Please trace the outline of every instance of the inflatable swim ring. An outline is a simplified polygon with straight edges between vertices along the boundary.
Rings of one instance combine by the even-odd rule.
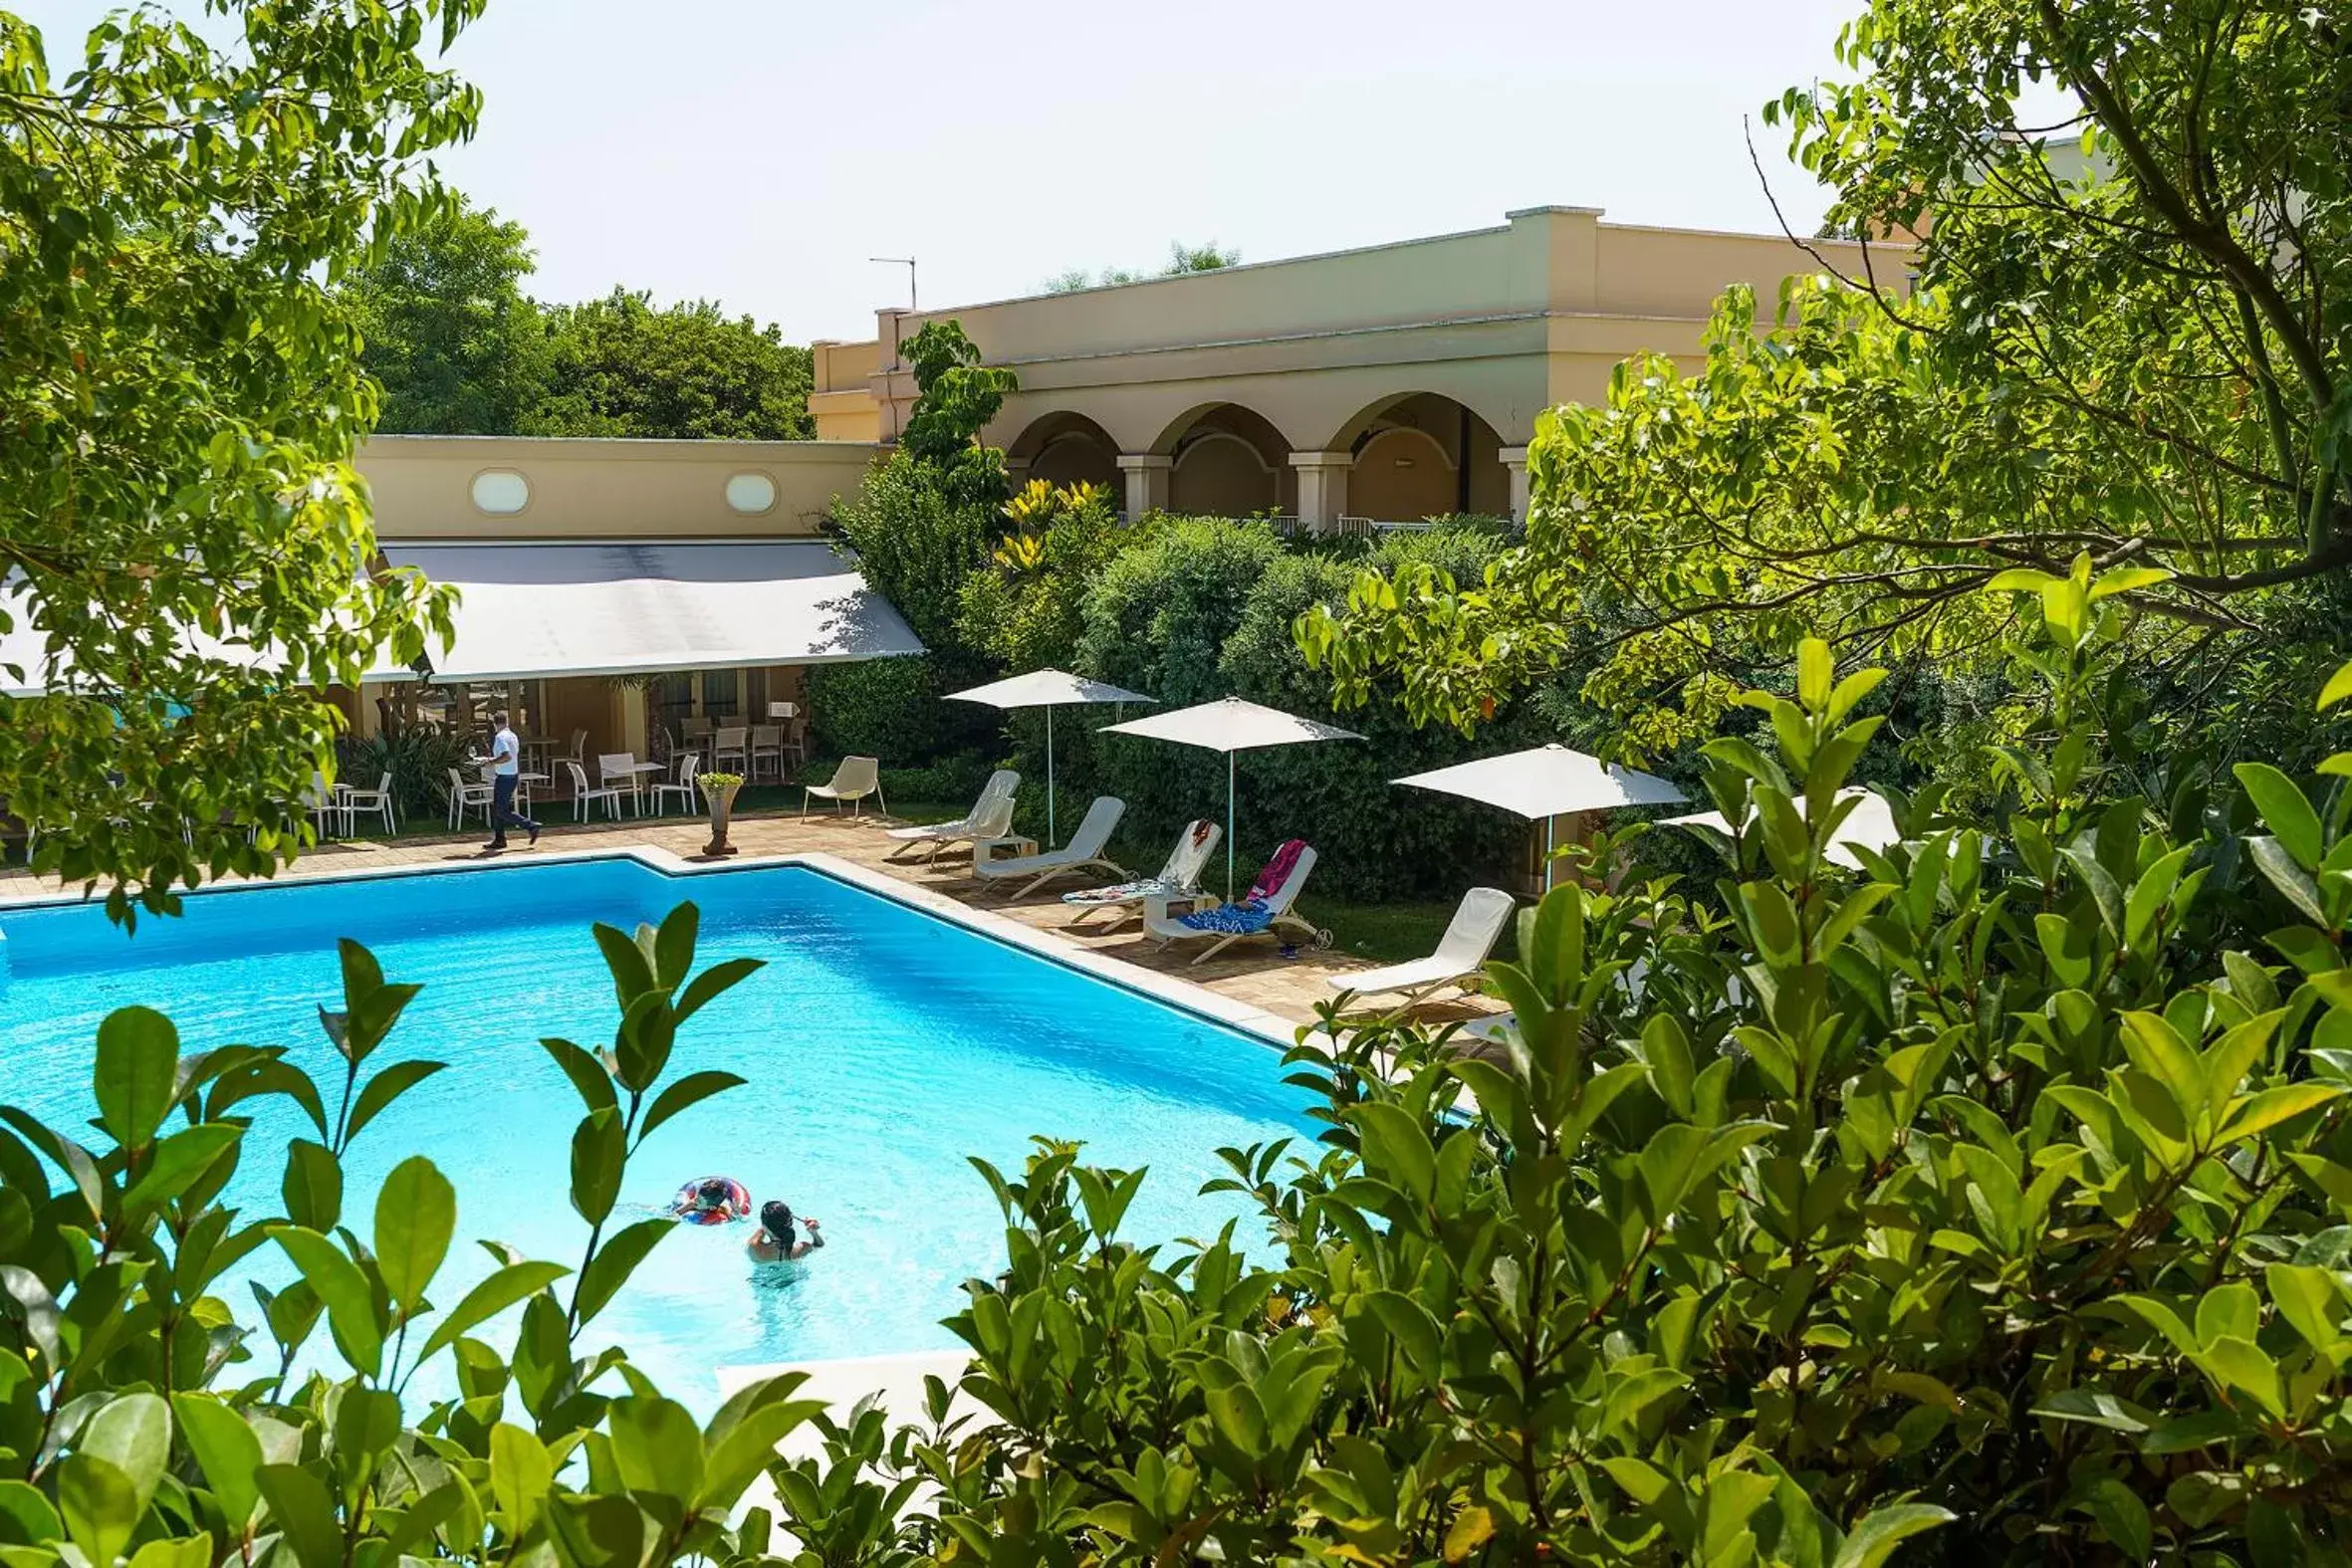
[[[681,1186],[673,1200],[672,1211],[684,1222],[700,1225],[716,1225],[747,1217],[752,1213],[752,1196],[742,1183],[732,1178],[706,1177],[691,1180]],[[696,1208],[701,1188],[710,1181],[718,1181],[728,1189],[727,1203],[718,1210],[701,1210]]]

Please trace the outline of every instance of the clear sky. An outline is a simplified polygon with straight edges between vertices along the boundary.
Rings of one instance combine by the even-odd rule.
[[[451,59],[487,96],[479,136],[441,160],[447,178],[532,231],[540,268],[530,288],[544,299],[579,299],[623,284],[668,299],[706,297],[780,325],[792,338],[870,336],[874,307],[904,301],[905,271],[868,264],[868,256],[917,256],[926,307],[1028,294],[1065,268],[1156,267],[1174,238],[1235,246],[1253,261],[1497,224],[1507,209],[1547,204],[1601,206],[1617,221],[1766,231],[1774,221],[1743,140],[1743,119],[1787,86],[1837,74],[1833,40],[1861,0],[1199,0],[1180,6],[1067,0],[493,0]],[[1810,231],[1826,197],[1782,157],[1783,133],[1757,124],[1757,144],[1790,223]],[[53,67],[79,57],[79,31],[110,7],[81,0],[0,0],[49,32]]]

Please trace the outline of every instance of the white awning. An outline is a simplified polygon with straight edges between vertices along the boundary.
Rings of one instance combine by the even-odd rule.
[[[854,565],[824,542],[668,542],[384,544],[386,559],[461,590],[450,648],[428,649],[436,681],[484,681],[838,662],[923,653],[924,646],[893,607],[868,587]],[[383,671],[374,679],[412,679],[407,671]]]

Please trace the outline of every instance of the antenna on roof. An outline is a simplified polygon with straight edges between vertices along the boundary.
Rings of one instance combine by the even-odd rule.
[[[909,313],[919,310],[916,288],[916,258],[868,257],[869,263],[891,265],[904,265],[909,271]]]

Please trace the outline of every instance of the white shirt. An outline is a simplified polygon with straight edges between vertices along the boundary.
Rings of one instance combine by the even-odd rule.
[[[510,727],[500,729],[494,736],[491,755],[496,775],[501,776],[516,776],[519,772],[520,743],[517,737]]]

